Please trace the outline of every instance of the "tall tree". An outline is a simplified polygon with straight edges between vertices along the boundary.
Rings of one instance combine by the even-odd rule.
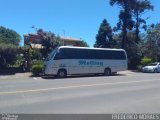
[[[132,5],[134,1],[132,0],[110,0],[110,4],[111,6],[115,5],[119,6],[120,10],[119,17],[119,23],[118,21],[116,30],[122,30],[122,40],[121,47],[124,49],[126,49],[126,45],[128,41],[127,38],[127,34],[128,30],[132,30],[132,29],[134,25],[134,21],[132,19],[131,9],[131,5]]]
[[[104,19],[101,24],[97,35],[96,36],[96,41],[94,47],[103,48],[110,48],[111,47],[112,37],[112,29],[110,25],[109,24],[106,19]]]
[[[153,4],[152,6],[149,0],[134,0],[133,4],[132,5],[132,12],[133,16],[135,19],[135,28],[136,28],[135,32],[136,36],[135,41],[137,44],[140,40],[139,36],[140,30],[141,23],[143,25],[142,28],[146,29],[146,20],[142,18],[142,15],[148,11],[151,10],[153,10],[154,6],[153,8]]]
[[[55,48],[60,45],[59,39],[61,38],[55,36],[55,34],[49,31],[50,32],[44,31],[43,30],[42,38],[43,36],[42,44],[44,47],[42,50],[43,57],[45,57],[46,58],[51,51]]]
[[[0,43],[4,43],[8,44],[19,45],[20,39],[21,41],[21,36],[15,31],[4,27],[0,26]]]

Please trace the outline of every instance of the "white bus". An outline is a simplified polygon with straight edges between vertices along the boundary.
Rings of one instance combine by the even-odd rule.
[[[119,71],[123,71],[127,69],[127,56],[125,50],[121,49],[113,49],[95,48],[75,47],[66,46],[62,46],[53,50],[49,55],[45,61],[44,70],[44,74],[47,75],[56,75],[59,77],[66,77],[67,75],[80,74],[97,74],[102,73],[107,76],[111,75],[111,73],[115,73]]]

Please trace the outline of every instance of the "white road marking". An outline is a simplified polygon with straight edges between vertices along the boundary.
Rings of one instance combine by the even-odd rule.
[[[37,80],[39,78],[33,77],[34,80]]]
[[[37,92],[45,91],[54,90],[69,89],[74,88],[89,87],[101,86],[108,85],[114,85],[125,84],[138,83],[151,82],[156,81],[160,81],[160,79],[151,79],[153,80],[148,80],[134,81],[122,82],[108,83],[95,84],[87,85],[72,86],[63,87],[51,88],[38,89],[26,90],[12,91],[0,92],[0,95],[11,94],[22,93]]]

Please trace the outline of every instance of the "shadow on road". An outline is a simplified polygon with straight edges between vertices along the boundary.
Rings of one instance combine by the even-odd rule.
[[[70,75],[65,78],[59,78],[55,76],[42,76],[43,79],[48,80],[58,79],[62,79],[75,78],[83,78],[96,77],[104,77],[104,75],[100,74],[92,75],[94,74],[87,74],[83,75]],[[127,76],[124,74],[114,74],[110,76],[106,76],[106,77],[119,76]]]
[[[0,76],[4,76],[7,75],[5,76],[11,75],[15,75],[17,73],[25,73],[19,68],[8,68],[6,69],[0,69]]]

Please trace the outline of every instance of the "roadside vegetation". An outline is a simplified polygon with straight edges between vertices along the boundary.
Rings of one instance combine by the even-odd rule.
[[[42,38],[43,39],[41,44],[42,44],[43,47],[39,49],[33,49],[29,41],[25,41],[25,45],[23,47],[19,46],[19,42],[21,41],[21,38],[19,34],[15,31],[4,27],[0,27],[0,73],[7,72],[32,72],[33,74],[33,75],[37,76],[42,74],[43,62],[43,61],[53,49],[57,47],[62,45],[62,44],[59,39],[60,39],[59,36],[55,36],[55,34],[51,32],[45,31],[41,29],[37,29],[36,31],[38,35],[41,31],[43,31]],[[83,39],[82,41],[79,46],[88,47],[88,45]]]
[[[36,61],[32,64],[32,69],[31,70],[34,76],[37,76],[42,75],[43,71],[42,72],[44,64],[42,60],[38,60]]]

